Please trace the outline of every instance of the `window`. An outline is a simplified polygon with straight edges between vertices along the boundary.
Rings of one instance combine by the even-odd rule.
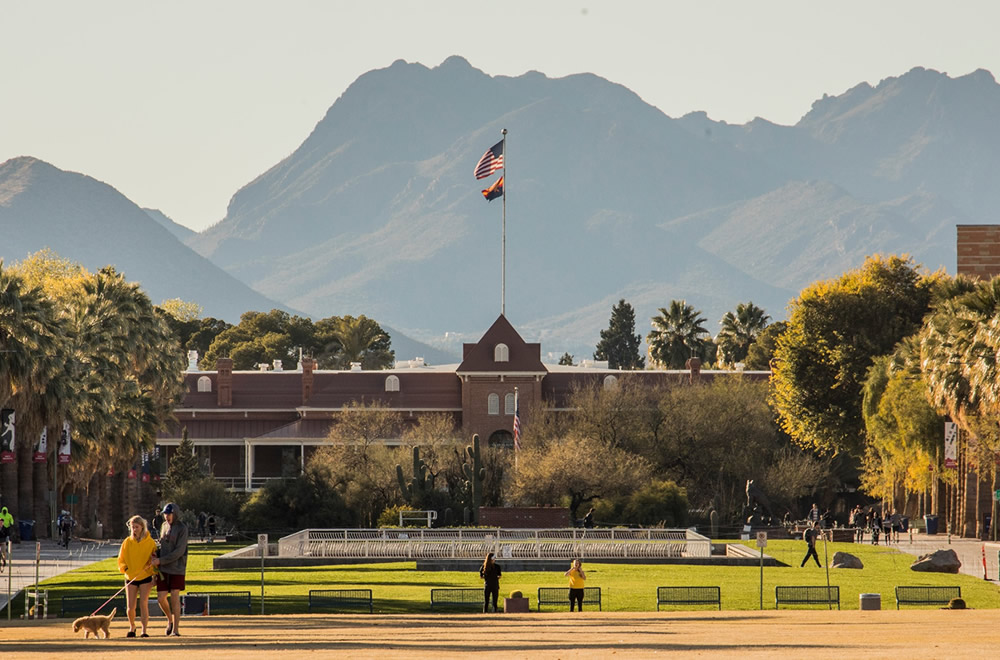
[[[515,399],[514,394],[510,393],[505,395],[505,415],[513,415],[515,407]]]
[[[197,392],[212,392],[212,382],[209,376],[203,376],[198,379],[197,384]]]
[[[495,362],[509,362],[509,350],[506,344],[500,343],[495,346],[494,357]]]
[[[607,375],[604,379],[603,383],[604,389],[609,390],[616,388],[618,384],[618,380],[616,376],[612,375]]]
[[[495,393],[488,394],[488,415],[499,415],[499,395]]]
[[[399,378],[394,375],[389,375],[385,380],[385,392],[398,392],[400,389],[400,385]]]

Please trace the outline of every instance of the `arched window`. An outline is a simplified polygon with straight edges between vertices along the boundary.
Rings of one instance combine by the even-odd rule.
[[[618,384],[618,380],[616,376],[612,375],[607,375],[604,379],[603,383],[604,389],[609,390],[616,388]]]
[[[385,392],[398,392],[400,389],[400,385],[399,378],[394,375],[389,375],[385,380]]]
[[[505,395],[504,415],[513,415],[515,407],[515,401],[514,394],[510,393]]]
[[[198,379],[197,384],[197,392],[212,392],[212,382],[209,376],[203,376]]]
[[[488,415],[499,415],[499,395],[495,393],[488,394]]]
[[[495,362],[509,362],[509,350],[506,344],[500,343],[495,346],[494,357]]]
[[[491,434],[488,439],[488,446],[493,447],[499,447],[512,450],[514,447],[513,436],[511,432],[506,430],[498,430]]]

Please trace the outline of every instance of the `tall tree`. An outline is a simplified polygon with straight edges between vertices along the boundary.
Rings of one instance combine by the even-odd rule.
[[[391,338],[376,321],[363,315],[357,317],[347,316],[326,318],[316,323],[317,338],[321,344],[332,348],[332,355],[327,356],[334,368],[346,369],[354,362],[360,363],[363,369],[385,369],[391,367],[394,361],[394,353],[391,349]],[[326,361],[320,356],[320,367]]]
[[[805,288],[792,303],[787,331],[780,336],[775,356],[771,399],[783,429],[800,445],[831,453],[846,452],[858,459],[864,454],[864,421],[862,415],[862,386],[875,357],[890,353],[901,339],[917,330],[930,302],[934,279],[922,276],[909,258],[873,256],[867,259],[863,266],[832,281],[817,283]]]
[[[787,323],[783,321],[778,321],[767,326],[749,347],[745,361],[745,368],[749,370],[771,370],[771,364],[778,338],[787,328]]]
[[[646,340],[650,350],[651,360],[668,369],[679,369],[684,367],[688,359],[694,357],[704,359],[708,353],[709,335],[704,326],[706,319],[701,316],[701,312],[682,300],[672,300],[668,308],[659,308],[659,314],[651,319],[653,329],[647,336]]]
[[[735,311],[727,311],[720,322],[721,328],[716,340],[721,354],[721,362],[729,366],[744,362],[751,346],[765,329],[770,318],[762,308],[758,307],[751,302],[737,304]]]
[[[596,347],[594,358],[598,360],[607,360],[610,368],[628,370],[643,369],[645,361],[639,351],[641,336],[635,333],[635,315],[633,307],[622,298],[618,303],[613,306],[608,328],[600,332],[600,340]]]

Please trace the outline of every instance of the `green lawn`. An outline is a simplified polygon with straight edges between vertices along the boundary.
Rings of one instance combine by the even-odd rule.
[[[309,588],[372,588],[376,613],[428,613],[431,587],[481,587],[477,572],[416,571],[414,562],[393,563],[271,569],[265,569],[265,613],[306,613]],[[601,586],[604,611],[654,611],[656,587],[674,585],[721,586],[723,610],[757,609],[760,604],[760,568],[675,565],[628,565],[584,562],[588,573],[587,586]],[[994,584],[969,576],[911,572],[909,566],[915,557],[893,549],[861,544],[829,543],[829,558],[839,549],[859,556],[866,567],[861,570],[830,570],[830,584],[839,585],[843,609],[858,609],[860,593],[881,593],[883,609],[895,607],[894,590],[895,585],[960,585],[964,598],[971,608],[1000,608],[1000,590]],[[260,612],[261,570],[211,570],[211,557],[233,550],[236,545],[191,545],[187,578],[187,591],[251,591],[254,612]],[[769,540],[766,553],[789,566],[764,568],[764,608],[774,608],[774,585],[826,585],[826,571],[812,564],[800,569],[799,564],[805,552],[804,542]],[[112,558],[43,582],[55,610],[61,594],[91,594],[109,597],[123,584]],[[501,579],[501,597],[516,589],[524,592],[534,609],[539,586],[567,586],[561,572],[509,572]],[[824,551],[821,543],[818,549],[822,562]]]

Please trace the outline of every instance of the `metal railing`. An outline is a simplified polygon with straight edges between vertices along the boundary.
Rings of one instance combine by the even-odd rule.
[[[431,559],[435,558],[480,559],[489,551],[501,559],[560,559],[578,557],[591,559],[624,558],[710,557],[712,541],[692,530],[680,529],[483,529],[437,529],[386,528],[382,529],[306,529],[278,540],[278,556],[283,557],[298,557]]]

